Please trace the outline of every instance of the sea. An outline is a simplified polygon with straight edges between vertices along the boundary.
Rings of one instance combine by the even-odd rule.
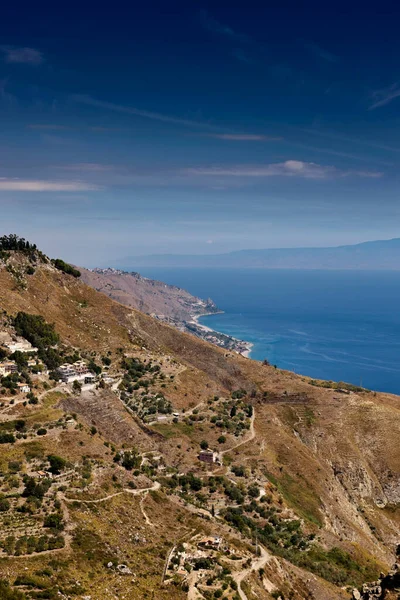
[[[200,322],[215,330],[251,342],[253,346],[250,357],[256,360],[266,359],[279,368],[286,369],[315,378],[352,383],[373,390],[400,394],[400,271],[346,271],[176,268],[140,268],[142,275],[184,288],[196,296],[212,299],[224,313],[201,317]]]

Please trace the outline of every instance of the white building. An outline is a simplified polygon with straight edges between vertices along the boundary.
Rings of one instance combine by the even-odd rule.
[[[10,352],[13,353],[17,351],[24,352],[37,352],[37,348],[34,348],[30,343],[30,342],[22,338],[18,338],[17,340],[14,340],[7,342],[4,343],[5,347],[7,347]]]
[[[76,381],[87,383],[93,383],[95,380],[95,375],[90,372],[86,364],[82,360],[72,364],[65,364],[60,366],[57,370],[57,372],[61,380],[66,383],[72,383]]]
[[[30,390],[30,386],[25,383],[17,383],[17,386],[20,393],[30,393],[31,389]]]

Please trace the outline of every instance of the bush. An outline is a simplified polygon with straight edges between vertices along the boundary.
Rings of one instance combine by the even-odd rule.
[[[75,393],[81,393],[82,389],[82,385],[78,380],[74,380],[73,383],[72,388]]]
[[[0,598],[3,600],[26,600],[25,594],[18,590],[12,589],[7,581],[0,579]]]
[[[9,443],[13,443],[15,442],[15,438],[13,434],[11,433],[4,432],[0,432],[0,444]]]
[[[47,434],[47,429],[41,427],[37,430],[37,434],[38,436],[42,436]]]
[[[48,515],[47,515],[44,520],[44,527],[49,528],[55,529],[61,532],[64,528],[64,524],[61,513],[53,513]]]
[[[5,512],[9,510],[10,508],[10,503],[8,499],[6,498],[4,494],[0,494],[0,512]]]
[[[71,275],[76,278],[78,278],[81,276],[81,272],[73,267],[69,264],[65,262],[61,259],[52,259],[52,264],[59,270],[66,274]]]

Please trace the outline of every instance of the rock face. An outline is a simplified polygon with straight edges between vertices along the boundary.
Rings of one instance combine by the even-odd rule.
[[[381,578],[374,582],[363,584],[361,591],[357,589],[352,590],[352,600],[379,600],[400,599],[400,563],[397,561],[387,575],[382,574]],[[398,555],[400,552],[400,546],[398,549]]]

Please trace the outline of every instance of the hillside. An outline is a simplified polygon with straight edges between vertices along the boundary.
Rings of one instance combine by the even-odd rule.
[[[3,375],[0,403],[0,591],[5,598],[175,599],[223,598],[248,600],[280,598],[330,600],[350,598],[352,589],[377,578],[391,567],[399,537],[400,398],[339,384],[315,381],[256,362],[218,348],[108,298],[59,268],[35,251],[7,251],[0,258],[1,365],[15,363],[17,371]],[[63,383],[55,373],[60,363],[74,364],[86,363],[96,381]],[[37,351],[11,352],[11,346],[22,338],[32,342]],[[16,385],[30,385],[29,395]]]
[[[379,269],[400,270],[400,237],[390,240],[384,240],[367,242],[354,245],[347,245],[335,247],[307,248],[280,248],[249,250],[242,250],[224,254],[210,255],[155,255],[126,257],[114,262],[121,268],[170,267],[235,268],[328,269],[363,269],[370,270]]]
[[[204,300],[194,296],[181,288],[143,277],[139,273],[122,271],[110,268],[102,269],[98,268],[90,270],[79,267],[82,281],[113,299],[127,306],[132,307],[151,315],[159,320],[172,326],[179,330],[193,335],[227,350],[245,354],[250,350],[251,344],[245,341],[237,339],[229,335],[213,331],[197,322],[197,318],[202,315],[220,312],[214,302],[210,299]]]
[[[211,299],[205,300],[195,297],[185,290],[162,282],[142,277],[139,273],[122,271],[110,268],[89,270],[79,267],[81,274],[81,279],[88,285],[121,303],[136,308],[144,313],[160,315],[176,319],[180,321],[187,321],[193,319],[193,317],[219,311]]]

